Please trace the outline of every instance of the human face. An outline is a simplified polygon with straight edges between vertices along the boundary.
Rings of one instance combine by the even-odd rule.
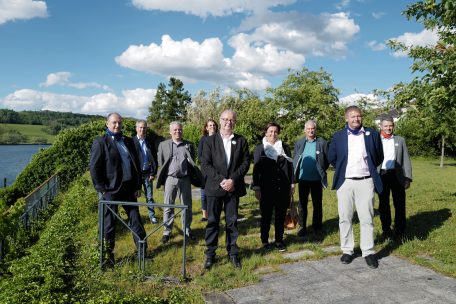
[[[182,126],[181,126],[178,124],[172,124],[170,127],[170,134],[172,138],[173,141],[180,141],[182,140],[183,132]]]
[[[385,121],[384,119],[381,124],[381,130],[385,133],[389,135],[393,133],[394,129],[394,123],[390,121]]]
[[[362,115],[359,111],[355,110],[354,110],[347,113],[345,119],[346,117],[346,122],[347,122],[350,129],[358,129],[361,127],[362,123]]]
[[[277,141],[279,133],[278,127],[276,126],[270,126],[266,131],[265,135],[267,142],[273,144]]]
[[[230,111],[226,111],[224,112],[223,112],[220,118],[220,122],[221,130],[223,133],[227,135],[231,135],[233,131],[236,121],[236,116],[234,112]]]
[[[139,138],[145,138],[146,136],[147,129],[147,125],[145,123],[141,122],[136,125],[136,129],[137,135]]]
[[[113,114],[107,119],[106,125],[109,130],[110,131],[115,134],[121,132],[122,126],[122,119],[119,115]]]
[[[216,131],[216,125],[213,121],[209,121],[206,126],[206,129],[209,135],[213,135]]]
[[[310,123],[306,125],[304,131],[307,138],[312,140],[313,139],[316,137],[316,129],[315,124]]]

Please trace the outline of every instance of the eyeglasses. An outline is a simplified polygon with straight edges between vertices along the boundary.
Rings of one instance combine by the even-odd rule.
[[[220,118],[221,121],[225,122],[229,122],[233,123],[236,121],[234,119]]]

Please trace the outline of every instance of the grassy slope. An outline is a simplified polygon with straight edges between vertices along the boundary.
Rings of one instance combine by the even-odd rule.
[[[169,303],[201,303],[203,293],[215,290],[224,290],[254,283],[260,278],[259,272],[278,270],[278,264],[294,262],[286,259],[278,252],[263,253],[258,250],[260,246],[259,231],[259,213],[258,204],[251,192],[241,200],[241,212],[248,220],[239,223],[240,233],[239,244],[241,248],[243,267],[240,271],[234,270],[227,260],[224,248],[224,232],[220,238],[217,265],[210,271],[203,274],[204,250],[204,223],[200,222],[200,200],[194,200],[193,210],[194,218],[192,227],[198,238],[197,242],[191,243],[187,249],[187,267],[188,283],[171,284],[152,278],[145,280],[143,275],[154,276],[179,277],[182,258],[180,220],[177,220],[171,241],[165,245],[160,244],[162,229],[152,235],[148,242],[152,260],[147,260],[145,273],[140,273],[134,254],[134,247],[131,235],[126,229],[119,226],[117,238],[116,255],[117,264],[114,270],[99,272],[97,262],[97,222],[96,195],[86,176],[84,184],[71,191],[64,205],[71,206],[69,210],[59,210],[60,217],[49,222],[52,227],[61,233],[63,228],[58,225],[71,226],[68,237],[74,240],[72,248],[77,250],[70,261],[62,264],[69,265],[70,282],[61,286],[64,291],[68,287],[77,289],[80,295],[86,298],[98,297],[97,303],[103,299],[112,303],[126,295],[144,297],[156,296],[168,298]],[[413,159],[414,181],[411,188],[407,192],[408,199],[407,204],[408,227],[407,238],[404,242],[377,242],[376,249],[391,254],[397,255],[445,274],[456,277],[456,234],[456,221],[453,215],[456,211],[454,184],[456,180],[456,161],[448,162],[445,168],[438,168],[438,161]],[[321,242],[317,241],[302,243],[295,238],[296,231],[290,231],[285,240],[288,245],[288,253],[306,249],[311,250],[316,254],[302,259],[319,259],[329,254],[339,253],[325,253],[322,248],[339,245],[337,207],[335,192],[327,189],[324,193],[324,217],[325,237]],[[34,262],[25,268],[20,261],[15,267],[18,273],[29,273],[33,276]],[[148,221],[146,208],[141,206],[141,212],[148,234],[155,228]],[[37,253],[31,252],[45,260],[50,250],[44,250],[42,246],[49,246],[39,242],[35,247],[39,249]],[[31,286],[29,281],[20,276],[3,287],[20,285],[26,282]],[[375,232],[378,238],[381,232],[379,216],[375,216]],[[155,190],[154,197],[157,202],[162,202],[163,192]],[[51,273],[62,270],[58,268],[47,270],[43,268],[38,273]],[[359,223],[355,227],[357,243],[359,239]],[[79,223],[74,222],[75,217],[80,217]],[[61,221],[71,219],[69,224]],[[161,219],[162,211],[157,213]],[[139,301],[131,298],[132,303]],[[14,297],[22,293],[15,292]],[[124,211],[120,215],[125,217]],[[312,224],[308,218],[308,225]]]
[[[10,130],[16,130],[27,137],[27,141],[23,143],[20,144],[23,144],[34,143],[36,138],[44,138],[46,139],[48,143],[52,143],[54,140],[55,135],[51,135],[41,130],[46,126],[40,125],[15,124],[6,124],[0,123],[0,128],[5,132],[9,131]]]

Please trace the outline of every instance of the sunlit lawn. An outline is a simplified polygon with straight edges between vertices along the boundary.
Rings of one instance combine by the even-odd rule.
[[[456,161],[447,161],[445,168],[440,168],[437,160],[413,159],[414,180],[411,187],[407,192],[407,207],[408,227],[406,238],[402,241],[380,242],[381,226],[377,211],[375,218],[376,250],[385,256],[391,254],[406,258],[412,262],[432,268],[439,272],[456,277],[456,221],[453,215],[456,210]],[[282,253],[275,251],[265,253],[260,250],[259,223],[260,225],[259,205],[250,189],[248,195],[241,199],[240,214],[247,219],[239,223],[240,235],[238,242],[240,247],[243,266],[242,270],[235,270],[228,261],[225,248],[225,232],[220,235],[217,256],[217,263],[211,271],[204,273],[203,268],[204,258],[204,222],[200,221],[201,215],[199,198],[193,201],[193,221],[192,228],[198,239],[187,246],[187,261],[186,265],[188,282],[184,283],[191,299],[196,302],[202,301],[201,294],[216,290],[224,290],[257,282],[263,272],[277,271],[281,263],[291,263],[297,261],[285,258]],[[152,259],[146,261],[146,269],[144,275],[158,278],[137,284],[130,280],[140,273],[134,255],[134,247],[131,235],[125,231],[118,234],[116,257],[119,263],[115,270],[107,273],[107,280],[116,280],[121,287],[145,294],[165,294],[173,286],[162,282],[159,278],[181,278],[182,254],[182,234],[180,217],[177,217],[171,241],[165,245],[161,244],[162,229],[153,234],[148,241],[149,249]],[[320,259],[328,255],[340,255],[338,251],[330,250],[328,254],[322,249],[339,245],[337,206],[335,191],[325,189],[323,198],[324,228],[325,232],[323,240],[310,239],[304,242],[296,237],[296,230],[286,231],[287,253],[305,250],[311,250],[314,254],[310,256],[304,256],[300,259]],[[156,225],[152,226],[148,220],[146,207],[140,207],[147,232],[152,231]],[[162,203],[163,191],[155,190],[154,197],[157,203]],[[355,224],[356,243],[359,239],[359,224]],[[162,212],[158,210],[158,217],[162,220]],[[311,226],[311,215],[306,224]],[[269,237],[273,238],[273,226]],[[332,170],[328,180],[332,181]],[[220,231],[224,231],[224,221]],[[378,199],[374,207],[378,208]]]

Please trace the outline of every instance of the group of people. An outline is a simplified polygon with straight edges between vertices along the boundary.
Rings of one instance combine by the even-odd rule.
[[[405,191],[412,180],[411,164],[404,138],[394,134],[394,120],[386,115],[380,122],[381,132],[362,126],[362,111],[357,106],[349,106],[345,112],[346,127],[334,134],[330,143],[316,135],[316,122],[311,120],[305,122],[304,129],[305,136],[295,143],[293,157],[289,146],[279,139],[281,126],[273,121],[267,124],[262,142],[255,147],[253,155],[253,188],[260,205],[261,217],[261,240],[263,249],[268,250],[275,248],[281,251],[287,250],[283,240],[285,216],[297,184],[300,204],[300,228],[297,236],[306,237],[309,233],[306,227],[308,198],[310,193],[313,205],[312,232],[319,237],[323,232],[323,212],[322,203],[323,189],[328,185],[326,172],[330,164],[335,168],[332,188],[337,190],[341,252],[341,262],[346,265],[353,260],[355,247],[352,219],[356,209],[360,224],[360,248],[369,268],[378,268],[374,247],[374,194],[378,193],[380,218],[382,223],[383,237],[388,238],[393,235],[389,197],[391,192],[395,211],[394,234],[400,236],[405,232],[406,217],[405,208]],[[146,140],[147,123],[141,119],[136,125],[137,135],[132,139],[122,134],[122,117],[117,113],[108,114],[106,134],[95,139],[92,146],[90,161],[90,170],[94,186],[102,199],[116,201],[136,201],[144,187],[147,204],[154,204],[152,182],[156,177],[156,188],[164,186],[164,204],[173,205],[178,193],[182,204],[188,206],[182,230],[191,241],[197,239],[191,230],[192,216],[191,184],[201,187],[202,221],[206,222],[205,238],[206,246],[204,268],[208,270],[215,265],[221,215],[224,210],[226,237],[225,243],[229,259],[234,267],[241,268],[241,262],[237,243],[239,198],[247,194],[244,179],[251,164],[247,140],[234,132],[236,113],[231,110],[225,110],[220,114],[219,125],[212,118],[206,122],[198,148],[198,158],[201,164],[201,169],[196,165],[194,144],[183,138],[183,128],[180,122],[170,122],[170,138],[160,143],[156,154],[153,145]],[[104,215],[105,222],[104,235],[110,265],[114,265],[115,223],[117,206],[113,205],[112,211],[107,209]],[[146,235],[139,213],[139,207],[122,205],[126,212],[136,245]],[[174,208],[166,207],[163,212],[164,231],[161,243],[166,243],[170,240],[174,218]],[[269,230],[274,213],[275,238],[273,243],[269,243]],[[153,225],[158,223],[153,206],[148,206],[149,217]]]

